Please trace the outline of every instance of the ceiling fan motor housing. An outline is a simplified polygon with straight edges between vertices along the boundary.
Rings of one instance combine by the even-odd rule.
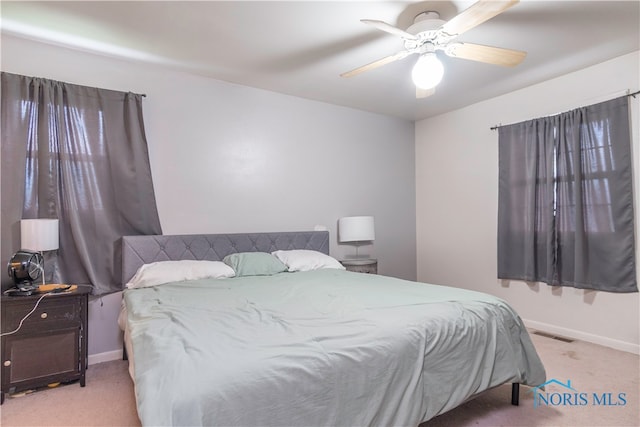
[[[446,21],[442,20],[438,12],[434,11],[428,11],[418,14],[414,19],[414,23],[405,31],[418,37],[415,40],[405,39],[405,49],[410,50],[420,49],[425,43],[430,42],[435,47],[441,44],[439,40],[441,35],[439,30]],[[433,51],[433,49],[423,49],[424,52]]]

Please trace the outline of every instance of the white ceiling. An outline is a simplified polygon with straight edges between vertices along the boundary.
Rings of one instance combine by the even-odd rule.
[[[404,49],[401,39],[361,23],[360,18],[380,20],[404,29],[413,23],[414,16],[423,11],[436,10],[445,21],[472,5],[475,1],[352,1],[348,2],[326,1],[195,1],[130,1],[14,2],[3,0],[1,4],[2,32],[110,55],[166,65],[229,82],[412,120],[426,118],[565,74],[640,49],[640,1],[549,1],[524,0],[502,14],[461,35],[457,40],[527,51],[528,55],[518,67],[508,68],[441,56],[446,69],[444,79],[433,96],[417,100],[410,74],[416,55],[347,79],[338,76],[342,73]]]

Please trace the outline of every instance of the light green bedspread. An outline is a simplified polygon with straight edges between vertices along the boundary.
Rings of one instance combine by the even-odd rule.
[[[173,425],[178,426],[317,426],[415,426],[462,403],[476,393],[509,381],[535,386],[545,382],[545,371],[519,316],[504,301],[482,293],[379,276],[329,269],[267,276],[181,282],[125,291],[124,295],[135,364],[135,385],[139,417],[145,426]]]

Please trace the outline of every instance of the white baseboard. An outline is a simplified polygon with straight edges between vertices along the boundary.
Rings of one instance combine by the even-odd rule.
[[[544,332],[550,333],[569,338],[571,338],[596,344],[631,353],[636,354],[640,354],[640,344],[638,344],[622,341],[580,331],[544,323],[536,321],[523,319],[523,321],[526,327]]]
[[[122,349],[106,352],[96,354],[88,355],[88,365],[91,365],[110,361],[117,360],[121,360],[123,355]]]

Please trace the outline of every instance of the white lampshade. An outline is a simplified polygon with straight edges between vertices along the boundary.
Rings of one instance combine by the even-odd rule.
[[[430,52],[422,55],[418,60],[412,70],[412,80],[417,87],[421,89],[431,89],[437,86],[442,79],[444,72],[444,67],[434,52]]]
[[[21,222],[21,248],[26,250],[39,251],[44,251],[55,250],[59,248],[59,224],[58,219],[23,219]]]
[[[372,216],[355,216],[353,217],[346,217],[340,218],[338,223],[339,233],[339,242],[350,242],[371,241],[375,240],[374,217]]]

